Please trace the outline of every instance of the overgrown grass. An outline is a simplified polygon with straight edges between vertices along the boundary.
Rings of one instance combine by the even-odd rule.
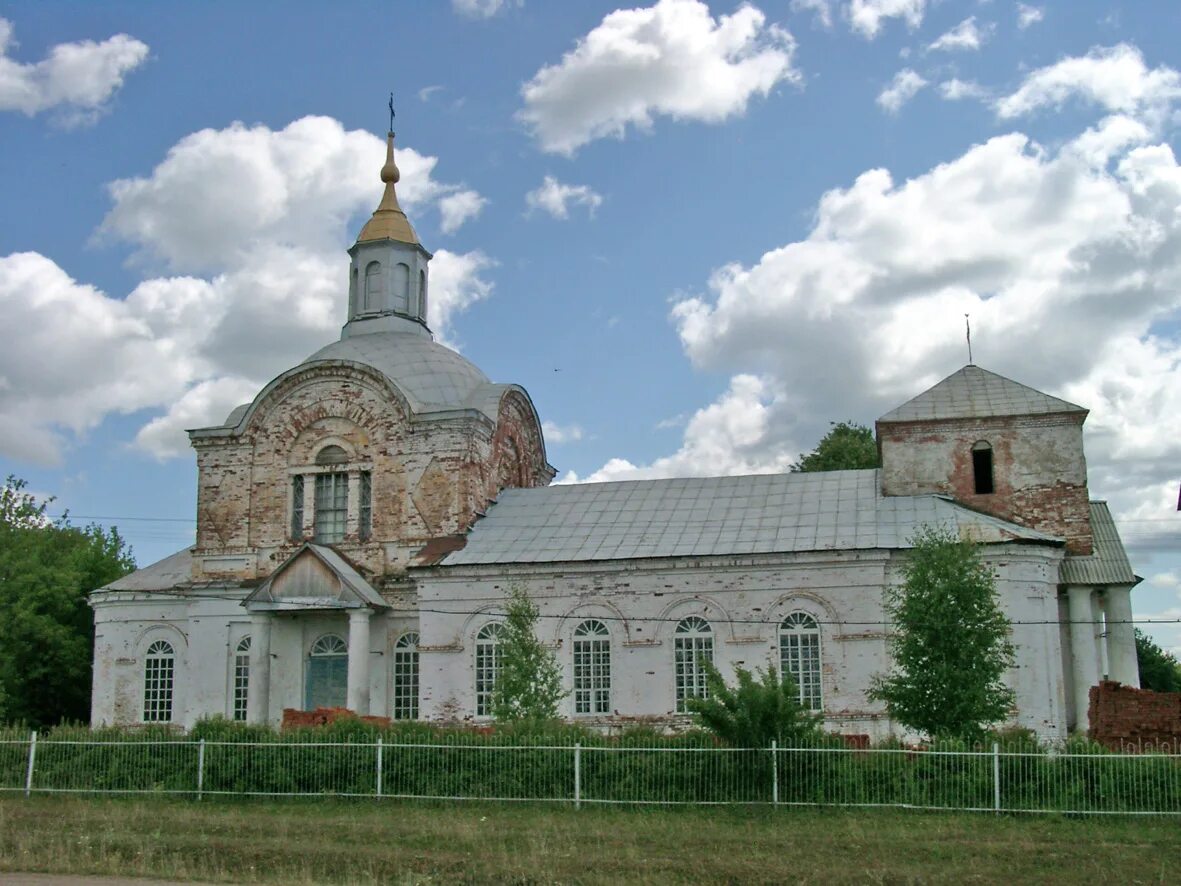
[[[408,883],[412,882],[681,883],[741,882],[884,883],[968,882],[973,883],[1174,882],[1181,865],[1181,830],[1173,820],[1080,819],[958,815],[886,811],[822,811],[803,809],[699,809],[571,808],[533,805],[451,804],[393,801],[204,801],[38,797],[0,799],[0,870],[258,883]]]

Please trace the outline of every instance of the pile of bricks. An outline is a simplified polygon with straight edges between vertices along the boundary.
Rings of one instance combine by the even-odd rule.
[[[295,728],[323,726],[340,719],[359,719],[365,722],[381,727],[387,727],[391,725],[391,720],[385,717],[367,716],[358,718],[355,713],[346,708],[340,707],[326,708],[322,707],[312,711],[305,711],[289,708],[284,709],[281,728],[285,730]]]
[[[1090,689],[1089,720],[1089,736],[1094,740],[1112,749],[1127,750],[1181,747],[1181,693],[1165,693],[1132,688],[1113,681],[1104,681]]]

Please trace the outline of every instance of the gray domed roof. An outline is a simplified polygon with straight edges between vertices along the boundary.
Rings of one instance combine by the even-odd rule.
[[[386,376],[406,397],[415,413],[461,408],[471,405],[480,408],[483,397],[474,396],[491,383],[481,370],[458,353],[422,335],[399,332],[378,332],[348,337],[322,348],[302,363],[300,368],[322,361],[346,361],[369,366]]]

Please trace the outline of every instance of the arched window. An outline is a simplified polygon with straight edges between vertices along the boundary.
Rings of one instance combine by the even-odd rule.
[[[403,263],[398,263],[393,269],[392,285],[393,303],[393,310],[404,314],[409,312],[409,266]]]
[[[814,710],[820,710],[822,706],[821,673],[821,639],[818,622],[811,616],[802,612],[792,612],[780,625],[779,638],[781,673],[792,677],[797,685],[799,701],[805,707]]]
[[[713,662],[713,641],[712,628],[706,620],[697,616],[691,616],[681,620],[676,627],[674,641],[676,693],[676,709],[679,714],[687,712],[686,700],[697,696],[703,698],[708,696],[704,664]]]
[[[501,665],[500,637],[503,631],[502,624],[493,622],[484,625],[476,635],[475,646],[475,680],[476,716],[492,716],[492,695]]]
[[[235,648],[233,663],[233,696],[232,719],[238,721],[243,721],[247,719],[250,658],[251,638],[248,636],[241,639]]]
[[[574,704],[576,714],[610,714],[611,663],[609,631],[602,621],[588,620],[579,624],[574,630],[572,643]]]
[[[363,308],[365,312],[376,312],[382,309],[384,282],[384,277],[380,263],[375,261],[368,264],[366,268],[364,303]]]
[[[426,274],[424,270],[419,270],[419,290],[418,313],[425,320],[427,308],[427,285]]]
[[[972,459],[976,494],[990,494],[994,493],[993,457],[992,446],[986,441],[979,441],[972,445]]]
[[[320,449],[315,458],[316,465],[324,465],[343,464],[348,462],[348,454],[343,448],[337,445],[331,444]]]
[[[305,710],[314,710],[320,707],[344,707],[347,701],[347,645],[342,638],[334,634],[327,634],[318,638],[312,645],[307,662],[305,696]]]
[[[144,687],[143,718],[144,722],[171,722],[173,713],[174,680],[175,674],[175,654],[172,645],[166,641],[154,641],[148,648],[144,660]]]
[[[418,633],[410,632],[401,636],[395,643],[393,657],[393,697],[392,714],[394,719],[418,719],[419,676]]]

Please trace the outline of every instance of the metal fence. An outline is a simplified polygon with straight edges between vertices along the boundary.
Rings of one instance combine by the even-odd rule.
[[[560,745],[361,742],[231,742],[183,739],[114,741],[39,739],[34,732],[28,738],[0,740],[0,792],[189,795],[391,797],[430,799],[649,804],[749,804],[887,807],[1003,812],[1157,815],[1181,815],[1181,753],[1085,753],[991,747],[980,750],[808,748],[632,747],[620,745]]]

